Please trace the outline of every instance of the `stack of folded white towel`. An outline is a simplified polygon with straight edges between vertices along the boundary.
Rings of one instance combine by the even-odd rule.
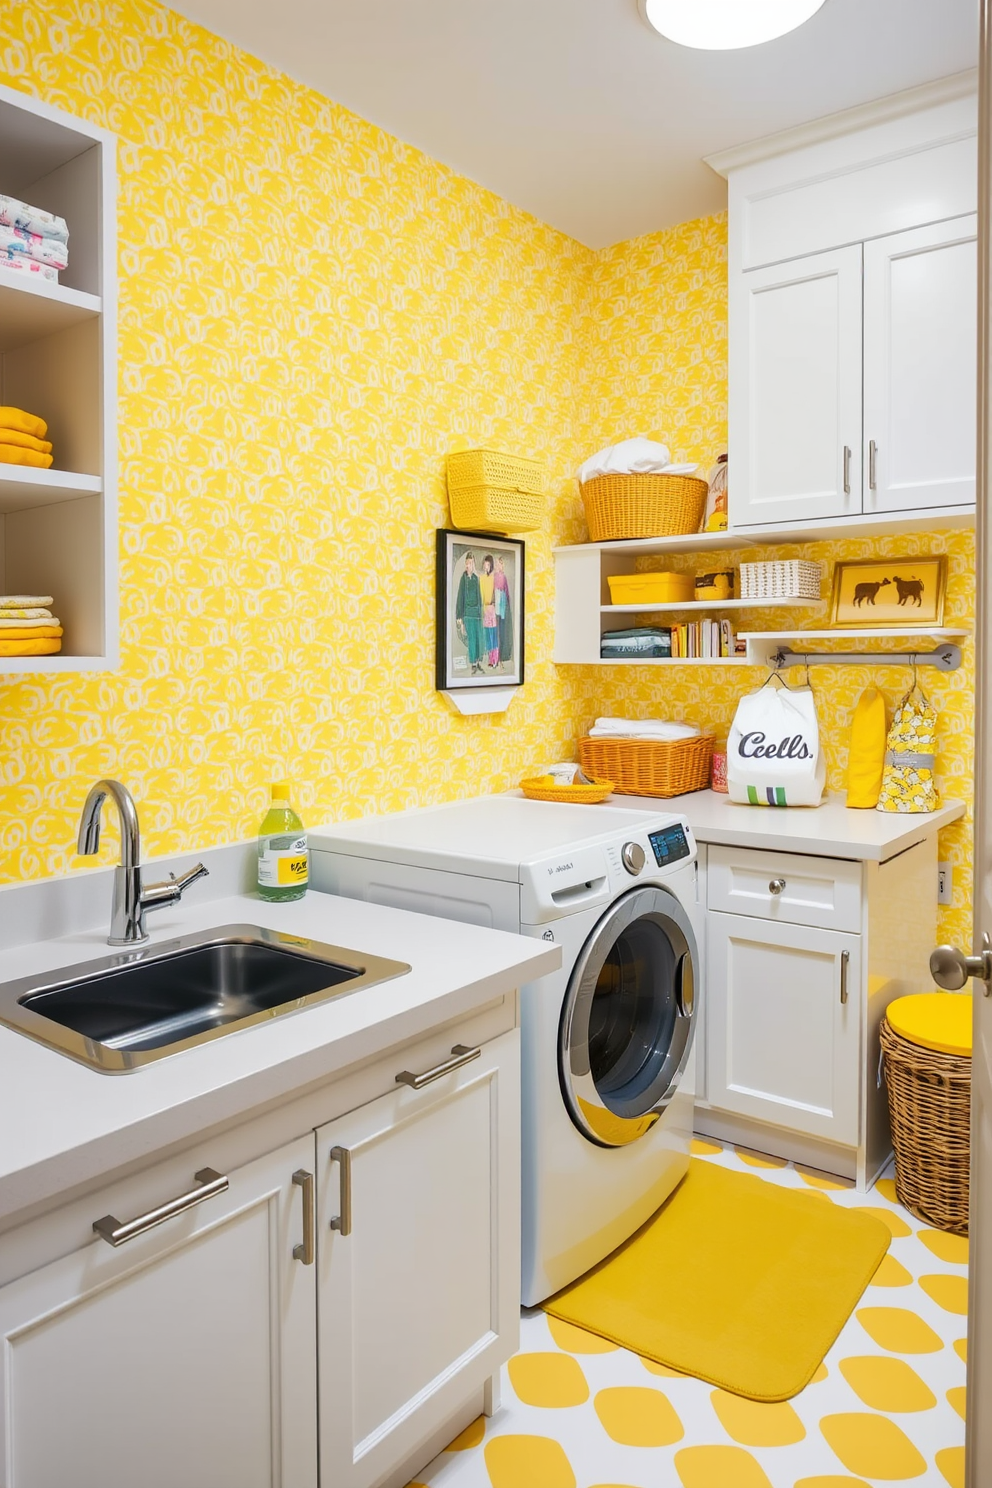
[[[598,717],[587,735],[591,738],[614,738],[647,739],[659,741],[678,741],[699,736],[701,730],[696,726],[682,722],[653,719],[637,720],[609,717]]]
[[[585,462],[579,469],[578,480],[583,484],[597,477],[616,474],[654,474],[693,475],[699,467],[694,464],[671,464],[671,454],[667,445],[641,437],[635,437],[605,448]]]
[[[68,226],[63,218],[8,196],[0,195],[0,268],[24,274],[34,274],[49,281],[58,282],[58,274],[68,266]]]

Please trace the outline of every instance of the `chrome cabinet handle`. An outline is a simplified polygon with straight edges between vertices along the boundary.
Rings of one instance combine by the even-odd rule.
[[[293,1258],[308,1266],[314,1264],[315,1254],[315,1192],[314,1175],[305,1170],[299,1169],[292,1174],[292,1183],[302,1188],[303,1227],[303,1242],[293,1247]]]
[[[850,952],[847,950],[842,950],[840,958],[840,1003],[845,1006],[848,1002],[848,977],[850,957]]]
[[[228,1189],[230,1179],[210,1168],[203,1168],[194,1174],[198,1187],[147,1212],[130,1221],[121,1223],[113,1215],[108,1215],[93,1223],[93,1231],[115,1248]]]
[[[405,1070],[396,1075],[395,1082],[404,1084],[415,1090],[418,1090],[482,1056],[480,1047],[470,1047],[458,1044],[452,1047],[451,1053],[453,1057],[419,1075]]]
[[[869,488],[874,491],[877,486],[877,460],[878,446],[874,440],[869,440]]]
[[[851,490],[850,475],[852,451],[850,446],[845,445],[843,451],[843,488],[844,494],[850,494]]]
[[[777,896],[781,895],[787,887],[785,878],[775,878],[770,881],[768,887],[770,894]]]
[[[330,1229],[338,1232],[344,1237],[350,1235],[352,1227],[352,1167],[350,1150],[340,1146],[333,1146],[330,1151],[330,1161],[339,1163],[340,1169],[340,1214],[330,1219]]]

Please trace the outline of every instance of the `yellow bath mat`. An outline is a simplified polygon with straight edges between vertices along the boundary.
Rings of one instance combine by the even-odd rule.
[[[815,1193],[793,1190],[695,1159],[686,1178],[665,1205],[621,1248],[585,1276],[543,1304],[546,1312],[608,1339],[640,1355],[750,1399],[772,1402],[790,1399],[810,1381],[887,1251],[891,1232],[877,1218],[836,1204]]]

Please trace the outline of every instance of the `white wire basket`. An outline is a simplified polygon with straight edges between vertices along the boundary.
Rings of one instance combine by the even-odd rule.
[[[814,601],[821,599],[822,568],[819,563],[802,560],[783,560],[740,564],[740,595],[742,599],[807,599]]]

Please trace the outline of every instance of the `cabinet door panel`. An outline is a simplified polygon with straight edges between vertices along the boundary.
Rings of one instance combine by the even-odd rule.
[[[495,1371],[516,1345],[519,1317],[519,1113],[518,1035],[515,1031],[484,1046],[482,1057],[418,1091],[403,1087],[318,1131],[318,1208],[320,1411],[321,1462],[334,1488],[358,1488],[399,1467]],[[331,1221],[340,1216],[350,1171],[350,1234],[331,1229]]]
[[[740,275],[732,290],[730,338],[730,453],[732,476],[730,516],[734,526],[771,522],[800,522],[861,512],[862,259],[860,245]]]
[[[713,1107],[850,1146],[859,1140],[860,937],[712,912],[708,916],[707,998],[708,1098]],[[841,1001],[842,985],[847,988],[847,1002]]]
[[[865,244],[865,508],[882,511],[964,504],[975,500],[977,314],[976,219],[972,216],[895,235]],[[872,460],[870,445],[873,440],[877,450]]]
[[[230,1175],[230,1190],[114,1250],[100,1240],[0,1290],[0,1324],[4,1443],[0,1482],[9,1488],[173,1488],[184,1482],[212,1488],[316,1488],[315,1266],[303,1267],[292,1255],[302,1236],[301,1191],[291,1183],[294,1168],[313,1170],[314,1143],[311,1135]]]

